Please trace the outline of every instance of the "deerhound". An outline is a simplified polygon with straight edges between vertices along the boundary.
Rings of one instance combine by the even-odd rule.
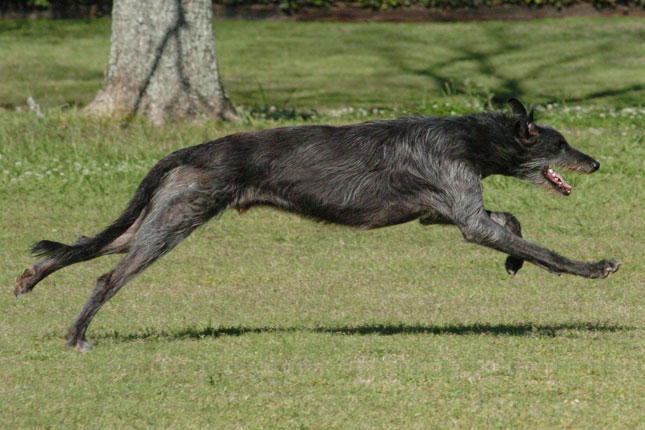
[[[497,174],[523,179],[568,196],[573,188],[553,169],[559,167],[590,174],[600,168],[597,161],[570,146],[559,131],[533,122],[533,109],[529,114],[518,100],[510,99],[512,115],[492,112],[455,117],[409,116],[394,120],[371,121],[347,126],[297,126],[235,134],[174,152],[160,161],[148,172],[120,217],[104,230],[92,237],[82,237],[70,245],[45,240],[35,244],[31,252],[44,258],[26,270],[17,280],[15,295],[28,294],[41,279],[64,267],[111,253],[126,253],[113,269],[101,276],[85,305],[68,330],[66,345],[82,351],[90,347],[85,336],[90,321],[101,307],[128,281],[170,250],[199,226],[228,208],[234,208],[242,212],[253,206],[267,205],[322,221],[367,229],[389,226],[419,219],[424,224],[455,224],[467,240],[508,254],[505,269],[513,276],[528,261],[557,274],[568,273],[591,278],[603,278],[618,270],[620,263],[605,259],[592,263],[573,261],[523,239],[519,221],[510,213],[485,210],[482,197],[482,178]]]

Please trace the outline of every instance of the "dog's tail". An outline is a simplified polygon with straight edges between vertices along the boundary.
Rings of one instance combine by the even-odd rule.
[[[56,260],[56,265],[62,267],[101,256],[101,250],[117,238],[132,226],[151,200],[155,191],[168,171],[184,163],[176,152],[157,163],[148,173],[142,181],[121,216],[104,230],[91,238],[83,238],[71,245],[45,240],[37,242],[31,249],[32,254],[39,257],[48,257]]]

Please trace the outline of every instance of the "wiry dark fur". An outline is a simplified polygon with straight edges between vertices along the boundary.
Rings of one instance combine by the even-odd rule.
[[[598,162],[569,146],[560,133],[549,127],[536,125],[521,104],[513,98],[510,102],[514,115],[487,113],[456,117],[407,117],[389,121],[375,121],[341,127],[321,126],[291,127],[237,134],[174,152],[154,166],[144,179],[122,215],[105,230],[92,237],[81,237],[73,246],[47,241],[38,242],[31,251],[45,258],[25,271],[17,281],[15,295],[27,293],[44,277],[63,267],[110,253],[127,253],[114,269],[99,278],[95,290],[68,331],[67,344],[80,350],[89,348],[84,333],[97,310],[129,280],[186,237],[197,227],[229,207],[242,211],[257,205],[268,205],[323,221],[364,228],[377,228],[406,222],[420,218],[423,224],[456,224],[466,239],[507,253],[506,270],[514,275],[526,260],[557,273],[570,273],[587,277],[604,277],[618,269],[619,264],[612,260],[589,263],[571,261],[553,252],[523,240],[519,221],[510,213],[485,211],[481,193],[481,179],[492,174],[512,176],[546,186],[567,195],[571,188],[548,168],[558,166],[590,173],[598,168]]]

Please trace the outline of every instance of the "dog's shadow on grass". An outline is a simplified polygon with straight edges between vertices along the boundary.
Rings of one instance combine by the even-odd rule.
[[[567,332],[617,332],[634,330],[634,327],[595,322],[570,322],[572,323],[548,324],[519,323],[515,324],[490,324],[482,323],[462,325],[388,324],[390,325],[372,324],[349,326],[313,327],[247,327],[243,326],[231,327],[213,327],[209,325],[203,328],[191,327],[175,331],[155,330],[151,329],[140,332],[128,333],[123,333],[116,331],[93,334],[95,339],[111,340],[117,342],[128,342],[142,340],[175,340],[216,338],[222,336],[241,336],[251,334],[291,333],[317,333],[348,336],[377,335],[383,336],[404,335],[473,335],[557,337]]]

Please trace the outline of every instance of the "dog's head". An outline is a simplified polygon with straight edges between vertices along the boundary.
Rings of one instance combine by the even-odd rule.
[[[513,175],[539,185],[545,186],[566,196],[570,195],[572,188],[554,169],[558,167],[585,173],[592,173],[599,169],[599,162],[587,155],[570,146],[560,132],[550,127],[536,124],[533,117],[534,113],[533,108],[528,114],[524,106],[517,99],[511,98],[509,102],[513,113],[514,141],[520,163]]]

